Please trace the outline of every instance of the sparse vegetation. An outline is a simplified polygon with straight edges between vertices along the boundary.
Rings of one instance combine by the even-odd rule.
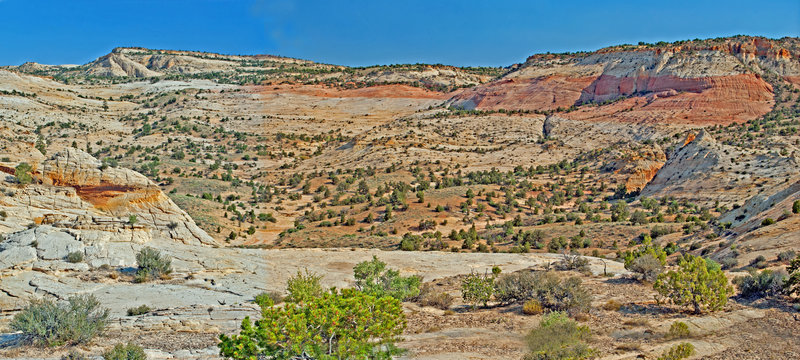
[[[128,343],[126,344],[117,344],[112,348],[102,354],[104,360],[146,360],[147,357],[142,347],[132,343]]]
[[[585,343],[590,339],[591,333],[588,327],[579,325],[562,312],[552,312],[543,317],[538,327],[532,330],[526,337],[529,353],[524,357],[527,360],[570,359],[588,359],[594,357],[596,352]]]
[[[10,324],[10,328],[16,331],[20,331],[27,342],[40,346],[54,346],[80,344],[87,342],[103,332],[108,322],[108,310],[101,307],[99,302],[93,295],[78,295],[70,297],[65,303],[60,303],[47,299],[33,301],[14,317]]]
[[[172,271],[170,256],[162,255],[160,251],[149,247],[143,247],[136,255],[136,259],[138,266],[136,273],[136,282],[144,282],[155,279],[159,279],[171,273]]]

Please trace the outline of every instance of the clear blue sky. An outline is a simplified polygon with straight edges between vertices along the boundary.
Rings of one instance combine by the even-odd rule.
[[[0,65],[16,65],[28,61],[52,64],[85,63],[107,53],[115,46],[136,46],[164,49],[199,50],[232,54],[272,54],[346,65],[361,65],[420,62],[459,65],[508,65],[520,62],[533,53],[591,50],[614,44],[665,41],[746,34],[771,37],[800,36],[800,1],[703,1],[631,1],[563,0],[557,1],[397,0],[391,1],[241,0],[112,0],[98,1],[76,0],[0,0]]]

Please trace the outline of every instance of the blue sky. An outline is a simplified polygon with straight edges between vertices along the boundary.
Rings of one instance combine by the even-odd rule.
[[[85,63],[107,53],[115,46],[138,46],[163,49],[199,50],[232,54],[272,54],[346,65],[362,65],[421,62],[460,65],[487,65],[504,66],[520,62],[533,53],[591,50],[614,44],[665,41],[746,34],[773,37],[800,36],[800,1],[681,1],[550,1],[396,0],[392,1],[240,0],[113,0],[99,1],[77,0],[0,0],[0,65],[15,65],[30,61],[52,64]]]

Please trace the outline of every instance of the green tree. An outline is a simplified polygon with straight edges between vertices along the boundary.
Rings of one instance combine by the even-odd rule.
[[[353,289],[345,289],[324,294],[303,304],[287,303],[283,306],[262,307],[262,319],[252,323],[248,317],[243,320],[240,333],[232,336],[221,334],[219,346],[221,356],[233,359],[254,359],[259,358],[288,359],[304,353],[315,359],[323,360],[344,359],[389,359],[396,351],[394,344],[407,325],[400,301],[391,297],[378,297]]]
[[[421,280],[420,276],[412,276],[406,277],[400,276],[398,270],[388,269],[385,263],[381,261],[374,255],[372,260],[359,263],[354,268],[354,277],[356,281],[356,288],[368,294],[378,297],[389,296],[401,301],[419,295]]]
[[[789,274],[784,283],[784,288],[787,295],[800,295],[800,254],[793,260],[792,260],[787,270]]]
[[[718,263],[688,254],[680,259],[678,271],[671,271],[659,275],[654,285],[655,290],[667,297],[675,304],[681,306],[691,306],[696,314],[700,314],[704,308],[710,311],[720,310],[726,303],[733,290]]]
[[[16,166],[15,171],[15,176],[20,184],[26,185],[31,183],[33,179],[31,173],[32,168],[28,163],[22,162]]]

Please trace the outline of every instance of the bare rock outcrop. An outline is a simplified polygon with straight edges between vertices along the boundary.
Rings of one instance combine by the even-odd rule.
[[[154,184],[144,176],[130,169],[103,166],[101,162],[83,151],[68,147],[35,166],[34,175],[37,183],[9,190],[10,195],[4,196],[0,205],[10,216],[0,223],[12,230],[18,230],[31,223],[52,225],[66,228],[114,232],[123,231],[135,231],[136,235],[124,236],[128,238],[143,239],[154,237],[161,237],[188,244],[215,244],[214,240],[196,225],[189,215],[181,209]]]

